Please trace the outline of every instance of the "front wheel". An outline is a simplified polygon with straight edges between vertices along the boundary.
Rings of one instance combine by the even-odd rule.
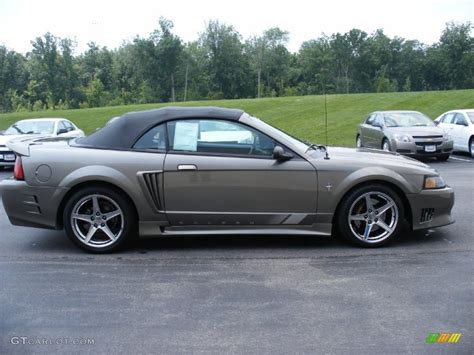
[[[382,145],[382,150],[387,151],[391,151],[391,147],[389,141],[386,139],[384,139]]]
[[[343,201],[339,209],[337,217],[338,226],[339,230],[344,238],[351,243],[359,246],[370,247],[377,247],[385,244],[397,237],[403,224],[404,212],[403,204],[397,193],[390,188],[386,186],[378,184],[360,187],[351,192]]]
[[[132,240],[136,235],[136,214],[129,201],[123,197],[113,189],[105,187],[87,187],[76,192],[66,203],[63,218],[64,227],[67,235],[72,242],[84,250],[95,253],[104,253],[116,251]]]
[[[363,145],[362,146],[362,141],[360,136],[359,134],[356,138],[356,146],[357,148],[361,148]]]
[[[469,143],[469,152],[471,157],[474,158],[474,137],[471,137]]]

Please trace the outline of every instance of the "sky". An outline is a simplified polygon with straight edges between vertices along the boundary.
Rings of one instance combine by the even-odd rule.
[[[260,34],[266,29],[277,26],[290,33],[288,49],[293,52],[297,52],[302,42],[319,37],[324,33],[328,35],[338,32],[344,33],[355,27],[370,33],[381,27],[389,37],[397,36],[408,39],[416,39],[426,44],[431,44],[437,42],[446,23],[452,21],[457,23],[474,22],[474,0],[331,0],[322,1],[314,0],[239,0],[235,1],[215,0],[154,0],[82,0],[78,1],[58,0],[0,0],[0,44],[24,54],[31,50],[31,41],[49,31],[54,35],[62,38],[67,37],[75,40],[77,44],[76,53],[80,53],[87,49],[87,43],[93,41],[110,49],[119,47],[123,42],[132,40],[135,36],[146,37],[158,26],[158,19],[162,16],[174,22],[174,32],[186,42],[197,39],[209,20],[216,19],[234,27],[245,38]]]

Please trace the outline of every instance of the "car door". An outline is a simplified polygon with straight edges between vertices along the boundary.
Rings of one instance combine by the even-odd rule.
[[[368,147],[372,147],[373,145],[372,137],[371,136],[371,132],[373,128],[372,124],[375,119],[376,115],[375,114],[371,114],[361,126],[361,137],[363,145],[363,146]]]
[[[440,127],[447,133],[452,136],[453,134],[452,129],[453,131],[454,125],[454,121],[456,113],[454,112],[448,112],[450,113],[446,113],[440,120],[440,123],[437,125]]]
[[[372,127],[371,134],[373,141],[374,148],[381,149],[382,147],[382,143],[383,139],[385,136],[384,132],[383,115],[381,114],[377,114],[373,123]]]
[[[469,134],[469,127],[467,118],[465,117],[463,113],[456,113],[454,118],[454,122],[452,132],[452,136],[454,143],[454,149],[468,151],[469,147],[468,148]]]
[[[367,123],[365,129],[365,134],[367,143],[366,146],[368,147],[380,149],[381,147],[381,138],[379,143],[379,136],[381,129],[381,128],[377,126],[378,122],[380,122],[379,118],[379,114],[373,113],[369,118],[366,123]]]
[[[245,225],[312,224],[316,213],[317,191],[317,176],[314,167],[308,162],[295,154],[292,159],[285,161],[277,161],[271,156],[277,142],[260,132],[238,122],[209,119],[172,121],[168,123],[169,150],[164,162],[164,196],[166,213],[171,225],[203,225],[222,226]]]

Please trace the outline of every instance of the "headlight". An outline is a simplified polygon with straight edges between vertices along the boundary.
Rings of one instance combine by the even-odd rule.
[[[411,142],[411,136],[405,134],[401,135],[400,134],[396,134],[395,133],[394,138],[397,142],[402,142],[406,143]]]
[[[425,176],[424,183],[424,189],[440,189],[446,187],[446,185],[444,179],[440,176]]]

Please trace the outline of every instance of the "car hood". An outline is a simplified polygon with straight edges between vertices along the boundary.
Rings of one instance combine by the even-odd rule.
[[[443,135],[444,131],[439,127],[435,126],[414,126],[412,127],[388,127],[387,130],[388,132],[396,134],[408,134],[412,136],[422,136],[439,135]]]
[[[400,155],[396,153],[374,149],[360,148],[328,147],[328,151],[329,161],[344,169],[350,170],[354,169],[358,169],[366,167],[385,167],[400,172],[411,174],[421,174],[432,173],[434,170],[426,164],[412,158]],[[316,166],[318,166],[318,163],[325,155],[316,151],[310,155]]]

